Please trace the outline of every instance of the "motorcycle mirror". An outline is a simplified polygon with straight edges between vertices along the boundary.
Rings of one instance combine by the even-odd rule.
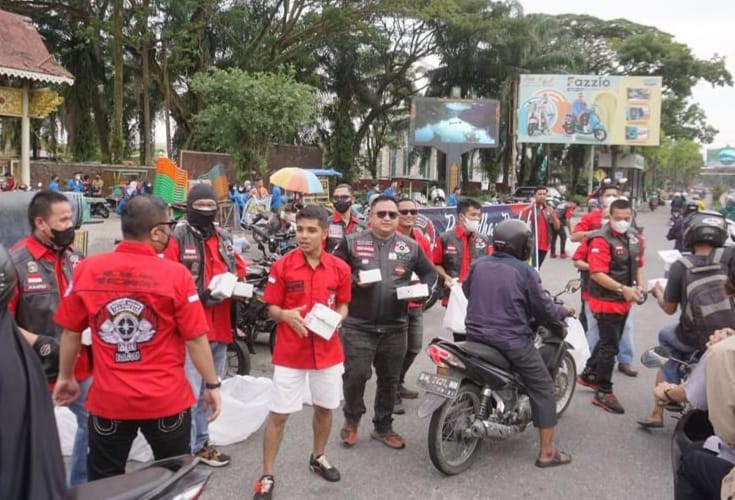
[[[661,368],[668,361],[671,356],[670,350],[662,346],[657,346],[642,353],[640,358],[641,364],[648,368]]]
[[[565,287],[565,291],[569,292],[570,293],[574,293],[580,289],[582,285],[582,283],[581,279],[577,278],[568,281]]]

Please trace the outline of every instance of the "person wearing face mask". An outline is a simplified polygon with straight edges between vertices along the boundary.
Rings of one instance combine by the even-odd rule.
[[[613,201],[619,197],[620,193],[617,184],[606,184],[600,190],[598,199],[601,206],[585,215],[577,222],[570,237],[571,241],[577,242],[581,242],[584,237],[593,232],[599,230],[602,226],[602,209],[608,207]]]
[[[454,229],[440,234],[437,239],[433,254],[433,261],[440,279],[444,287],[444,293],[442,299],[442,305],[447,306],[450,290],[453,284],[463,282],[467,275],[472,261],[492,253],[492,248],[486,236],[480,233],[481,204],[476,200],[469,198],[461,198],[457,205],[457,218],[458,222]],[[458,337],[463,334],[455,334],[455,339],[462,340]]]
[[[554,210],[549,207],[546,202],[546,198],[547,190],[545,186],[537,186],[534,190],[534,202],[520,214],[520,220],[528,222],[534,234],[536,247],[532,255],[533,266],[539,269],[543,263],[551,247],[550,243],[551,239],[552,226],[558,231],[560,223]]]
[[[28,208],[28,219],[32,229],[32,234],[11,247],[10,253],[18,278],[18,285],[9,304],[9,309],[23,335],[39,356],[45,371],[46,377],[52,388],[58,374],[59,341],[63,330],[53,322],[53,315],[72,280],[72,275],[81,257],[72,247],[75,235],[71,203],[63,194],[51,191],[40,191],[32,199]],[[86,394],[91,383],[90,350],[85,345],[80,351],[74,375],[80,387],[80,399],[69,407],[76,417],[77,427],[70,465],[70,486],[87,482],[87,429],[88,413],[85,407]]]
[[[232,273],[243,279],[246,271],[246,265],[241,256],[235,252],[231,235],[214,224],[217,213],[217,195],[210,184],[197,184],[190,189],[187,200],[186,220],[176,226],[171,242],[165,252],[165,256],[183,264],[189,269],[197,286],[199,297],[203,304],[208,324],[208,337],[217,375],[222,376],[225,370],[227,345],[233,341],[233,328],[231,315],[232,299],[219,299],[211,294],[209,286],[215,276],[225,273]],[[193,391],[199,401],[192,411],[192,452],[208,465],[215,467],[229,465],[230,457],[222,453],[209,443],[207,412],[204,406],[205,384],[195,367],[191,358],[187,357],[186,372]]]
[[[630,203],[623,199],[618,199],[610,204],[610,222],[596,234],[590,235],[588,260],[590,277],[589,290],[589,309],[596,319],[600,337],[577,383],[596,390],[592,403],[611,413],[623,414],[624,410],[613,391],[612,374],[621,336],[633,302],[642,303],[645,299],[644,291],[641,285],[643,281],[643,258],[644,248],[642,236],[631,228],[633,213]]]
[[[338,253],[338,250],[345,248],[347,236],[356,232],[364,231],[366,226],[358,217],[352,209],[354,199],[351,187],[347,184],[340,184],[335,187],[333,194],[333,203],[336,210],[329,220],[328,235],[325,244],[326,251],[333,254]]]
[[[79,398],[80,388],[73,375],[81,344],[81,332],[88,327],[91,331],[94,382],[90,388],[87,405],[90,415],[87,463],[90,481],[124,473],[132,441],[140,430],[150,445],[156,460],[190,453],[190,408],[196,403],[183,370],[186,350],[207,384],[206,401],[212,410],[211,419],[217,418],[220,407],[219,383],[207,341],[208,324],[191,275],[183,265],[159,257],[171,240],[172,225],[165,202],[156,196],[139,195],[129,201],[122,214],[121,225],[123,240],[113,251],[89,257],[80,263],[53,319],[64,330],[61,337],[59,374],[53,396],[54,402],[61,406],[71,405]]]

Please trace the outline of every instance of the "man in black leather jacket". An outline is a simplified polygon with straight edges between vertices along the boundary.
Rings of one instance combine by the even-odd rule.
[[[398,208],[394,198],[379,194],[371,199],[370,224],[371,230],[348,236],[346,249],[338,254],[351,266],[353,277],[352,300],[341,330],[342,341],[345,353],[345,371],[343,378],[345,424],[341,432],[342,443],[349,448],[356,443],[359,420],[366,411],[363,397],[366,383],[371,375],[371,366],[375,366],[377,378],[377,390],[375,399],[372,437],[392,448],[399,449],[405,447],[405,441],[392,429],[392,417],[403,358],[407,347],[408,300],[397,300],[397,288],[410,285],[413,272],[430,290],[438,276],[432,264],[416,242],[396,233],[398,222]]]

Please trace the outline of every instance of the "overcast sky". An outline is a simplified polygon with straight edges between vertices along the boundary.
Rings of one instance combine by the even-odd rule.
[[[520,0],[527,14],[539,12],[554,14],[570,13],[591,15],[603,19],[625,18],[638,23],[653,26],[674,36],[677,41],[688,45],[697,57],[707,59],[716,54],[725,56],[728,70],[735,76],[735,3],[731,0],[600,0]],[[701,83],[694,88],[693,98],[704,110],[710,124],[720,131],[711,147],[735,146],[735,87],[713,88],[709,83]]]

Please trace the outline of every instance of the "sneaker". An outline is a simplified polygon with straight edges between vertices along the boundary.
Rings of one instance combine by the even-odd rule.
[[[205,442],[204,447],[194,454],[199,458],[201,462],[211,467],[222,467],[227,465],[230,463],[231,457],[219,451],[213,446]]]
[[[400,384],[398,390],[398,394],[400,398],[405,399],[418,399],[419,393],[416,391],[411,390],[407,388],[402,384]]]
[[[348,447],[352,447],[356,443],[357,439],[357,424],[356,424],[346,422],[340,432],[340,439],[343,446]]]
[[[326,480],[331,482],[335,482],[339,481],[341,477],[339,471],[329,463],[324,455],[320,455],[318,458],[314,458],[313,454],[310,456],[309,465],[312,471],[322,477]]]
[[[561,260],[562,259],[566,259],[568,258],[568,254],[566,252],[562,252],[560,255]]]
[[[273,475],[264,475],[257,481],[254,487],[254,491],[253,500],[270,500],[272,497],[272,493],[275,485],[275,481]]]
[[[594,375],[588,374],[583,373],[578,376],[576,382],[581,385],[592,389],[596,391],[600,388],[599,387],[595,380]]]
[[[551,253],[550,256],[552,258],[557,258],[557,254],[555,253]]]
[[[381,442],[387,446],[394,449],[401,449],[405,448],[405,442],[401,436],[397,433],[393,431],[389,431],[383,433],[376,430],[371,431],[371,437],[376,440]]]
[[[604,393],[598,390],[595,395],[592,401],[593,404],[609,412],[619,414],[624,414],[624,409],[615,396],[612,392],[608,393]]]

